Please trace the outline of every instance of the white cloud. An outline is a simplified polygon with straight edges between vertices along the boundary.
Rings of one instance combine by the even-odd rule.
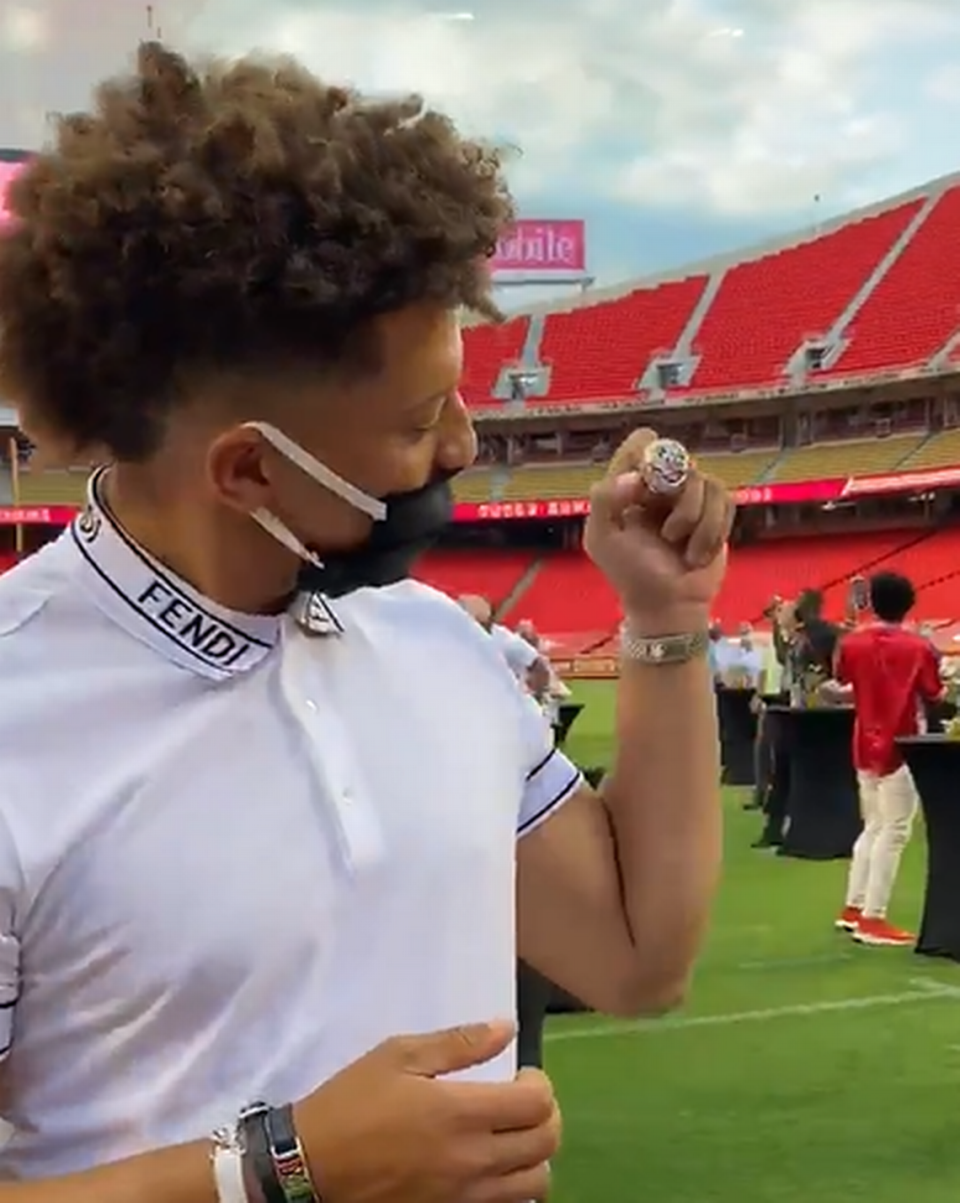
[[[788,220],[820,193],[834,209],[861,201],[885,172],[899,183],[932,105],[960,105],[960,77],[947,57],[960,34],[960,10],[954,0],[543,0],[466,0],[474,20],[449,20],[464,0],[271,0],[154,0],[154,12],[165,33],[194,47],[234,54],[254,48],[291,52],[322,74],[380,91],[423,90],[430,101],[450,109],[469,130],[514,140],[525,152],[511,174],[519,193],[543,208],[581,207],[587,199],[686,209],[714,218]],[[0,144],[32,144],[42,136],[44,110],[80,107],[97,77],[117,68],[146,27],[142,7],[127,0],[99,0],[97,27],[82,19],[78,0],[16,0],[16,18],[0,28]]]
[[[801,5],[778,0],[575,0],[554,4],[477,0],[473,22],[443,21],[407,5],[370,0],[297,9],[284,16],[280,4],[251,6],[245,20],[241,0],[213,0],[205,27],[210,42],[229,23],[235,50],[251,43],[294,50],[316,69],[381,89],[419,88],[458,115],[469,128],[514,137],[525,153],[513,177],[521,192],[545,194],[588,183],[593,195],[642,204],[687,206],[730,217],[795,213],[816,194],[859,201],[864,172],[895,157],[909,124],[885,108],[873,85],[883,55],[929,40],[930,50],[949,27],[960,33],[960,15],[949,0],[807,0]]]

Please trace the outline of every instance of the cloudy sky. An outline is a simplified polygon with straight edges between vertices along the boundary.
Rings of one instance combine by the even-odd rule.
[[[590,267],[604,283],[668,268],[803,226],[898,192],[958,167],[960,0],[509,0],[156,0],[151,9],[136,0],[4,0],[0,5],[0,146],[33,147],[43,140],[47,112],[84,107],[92,81],[120,67],[150,23],[178,46],[231,53],[257,48],[294,53],[320,73],[377,90],[415,89],[453,112],[467,129],[508,140],[523,149],[511,172],[524,217],[586,218]]]

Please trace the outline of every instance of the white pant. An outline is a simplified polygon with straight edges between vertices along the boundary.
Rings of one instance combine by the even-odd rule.
[[[865,917],[884,917],[896,877],[902,852],[909,839],[918,803],[918,795],[908,768],[904,764],[889,776],[879,776],[863,772],[858,772],[858,781],[863,830],[854,847],[848,880],[846,905],[861,908]]]

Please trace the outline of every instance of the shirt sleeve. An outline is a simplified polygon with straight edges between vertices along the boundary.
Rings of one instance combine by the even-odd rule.
[[[555,746],[553,730],[535,701],[517,689],[517,696],[519,717],[522,727],[525,762],[525,779],[518,823],[518,836],[522,837],[530,833],[574,795],[583,783],[583,777],[579,769]]]
[[[20,944],[16,932],[16,919],[17,903],[22,891],[22,870],[8,827],[0,817],[0,1062],[9,1054],[13,1042],[14,1014],[20,988]]]
[[[925,701],[930,702],[938,701],[943,690],[943,685],[940,674],[939,662],[936,651],[932,645],[925,647],[918,683],[920,692]]]

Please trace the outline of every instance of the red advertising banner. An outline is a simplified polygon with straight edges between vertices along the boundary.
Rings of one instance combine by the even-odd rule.
[[[520,273],[553,275],[584,272],[586,267],[585,226],[584,220],[519,220],[499,241],[490,266],[495,274]]]
[[[813,481],[764,484],[743,487],[734,491],[734,497],[738,505],[822,503],[838,499],[844,495],[844,489],[848,481],[844,478]]]
[[[23,170],[24,162],[13,162],[0,160],[0,227],[4,226],[10,219],[10,215],[6,205],[6,194],[12,180]]]
[[[739,506],[812,503],[821,504],[857,497],[893,493],[913,493],[960,487],[960,466],[904,473],[746,486],[734,491],[734,498]],[[589,511],[589,500],[580,498],[472,504],[460,503],[455,508],[454,520],[476,522],[527,519],[541,520],[585,516]]]
[[[847,497],[874,495],[895,492],[921,492],[960,486],[960,466],[951,466],[903,473],[857,477],[853,477],[845,482],[842,496]]]
[[[524,519],[545,520],[553,518],[585,516],[589,511],[589,501],[585,498],[557,500],[535,500],[519,502],[457,503],[454,510],[454,522],[477,522]]]
[[[68,526],[78,511],[77,507],[65,506],[0,506],[0,526],[27,525],[41,525]]]

